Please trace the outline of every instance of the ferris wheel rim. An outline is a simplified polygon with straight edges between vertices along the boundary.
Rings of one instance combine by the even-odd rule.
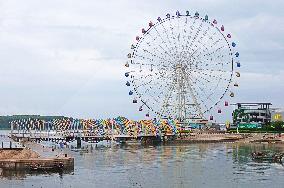
[[[200,20],[204,23],[205,23],[214,28],[219,32],[226,43],[226,45],[229,50],[231,59],[230,60],[231,67],[230,71],[226,71],[230,73],[230,74],[228,82],[223,93],[217,100],[217,102],[213,103],[210,107],[205,109],[202,113],[206,113],[213,109],[213,108],[219,104],[224,97],[229,91],[230,86],[232,85],[234,72],[234,63],[235,63],[232,51],[232,48],[229,41],[223,32],[217,26],[217,24],[214,24],[208,20],[206,20],[203,18],[190,15],[181,15],[177,16],[171,16],[168,18],[164,18],[159,21],[156,22],[143,33],[142,37],[139,37],[139,39],[136,43],[131,55],[131,63],[133,63],[136,56],[135,56],[140,46],[148,35],[150,35],[150,32],[160,25],[161,25],[166,22],[176,19],[180,19],[182,17],[186,17],[191,19]],[[136,84],[134,80],[132,80],[133,88],[136,94],[142,103],[142,106],[146,105],[145,106],[157,115],[162,115],[161,113],[156,111],[150,106],[146,103],[148,102],[143,99],[143,95],[137,90],[138,85]]]

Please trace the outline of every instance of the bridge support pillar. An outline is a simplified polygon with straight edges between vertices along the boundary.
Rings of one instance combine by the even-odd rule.
[[[76,137],[77,147],[77,148],[81,148],[81,138],[80,137]]]

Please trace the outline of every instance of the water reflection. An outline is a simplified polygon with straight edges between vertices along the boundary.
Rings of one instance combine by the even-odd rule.
[[[284,169],[282,164],[259,161],[253,161],[250,154],[255,151],[276,152],[284,152],[284,147],[281,145],[259,144],[218,143],[213,144],[168,145],[155,146],[126,145],[121,145],[110,147],[93,147],[85,152],[74,152],[69,150],[68,152],[75,157],[75,167],[74,172],[59,174],[25,174],[21,172],[2,172],[0,176],[10,180],[4,182],[0,181],[0,187],[7,185],[13,185],[15,188],[15,180],[20,179],[27,185],[35,184],[36,180],[44,180],[45,183],[41,184],[42,187],[48,187],[55,184],[55,187],[141,187],[242,187],[263,187],[268,186],[273,182],[274,187],[280,187],[284,182],[283,178],[277,178],[284,175]]]
[[[51,176],[57,174],[58,174],[60,178],[63,178],[64,175],[72,175],[74,174],[74,170],[70,169],[66,169],[62,171],[40,171],[22,170],[11,170],[1,169],[0,167],[0,177],[12,180],[15,179],[24,179],[28,177],[29,176]]]

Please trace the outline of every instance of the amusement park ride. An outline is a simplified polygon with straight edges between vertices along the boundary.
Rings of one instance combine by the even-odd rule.
[[[158,119],[176,119],[182,124],[213,120],[214,108],[219,115],[223,112],[221,106],[229,106],[228,99],[235,96],[234,89],[240,85],[233,78],[241,76],[237,69],[240,67],[239,54],[235,49],[237,44],[232,39],[232,35],[228,33],[223,25],[218,24],[217,19],[212,19],[207,15],[201,17],[197,11],[193,16],[188,10],[184,13],[177,11],[174,15],[166,14],[164,18],[158,17],[155,23],[150,21],[147,28],[143,28],[137,37],[135,43],[131,45],[131,51],[127,56],[128,60],[125,64],[126,69],[125,76],[127,78],[126,85],[130,87],[129,95],[133,98],[133,103],[139,104],[139,111],[146,111],[146,117],[150,117],[150,113]]]

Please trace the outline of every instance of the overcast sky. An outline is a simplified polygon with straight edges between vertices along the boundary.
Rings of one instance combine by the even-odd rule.
[[[162,0],[110,0],[106,1],[90,0],[0,0],[0,92],[0,115],[20,114],[63,115],[84,118],[103,118],[121,115],[135,119],[144,117],[144,113],[139,113],[128,94],[129,88],[125,87],[124,66],[129,48],[135,37],[150,20],[155,20],[159,16],[164,17],[168,13],[173,13],[177,10],[184,12],[188,10],[192,13],[198,10],[202,16],[206,14],[224,24],[238,44],[242,64],[241,73],[240,87],[233,102],[272,102],[275,107],[284,107],[283,95],[284,91],[284,64],[283,60],[284,50],[284,0],[278,0],[269,1],[263,0],[175,0],[170,1]]]

